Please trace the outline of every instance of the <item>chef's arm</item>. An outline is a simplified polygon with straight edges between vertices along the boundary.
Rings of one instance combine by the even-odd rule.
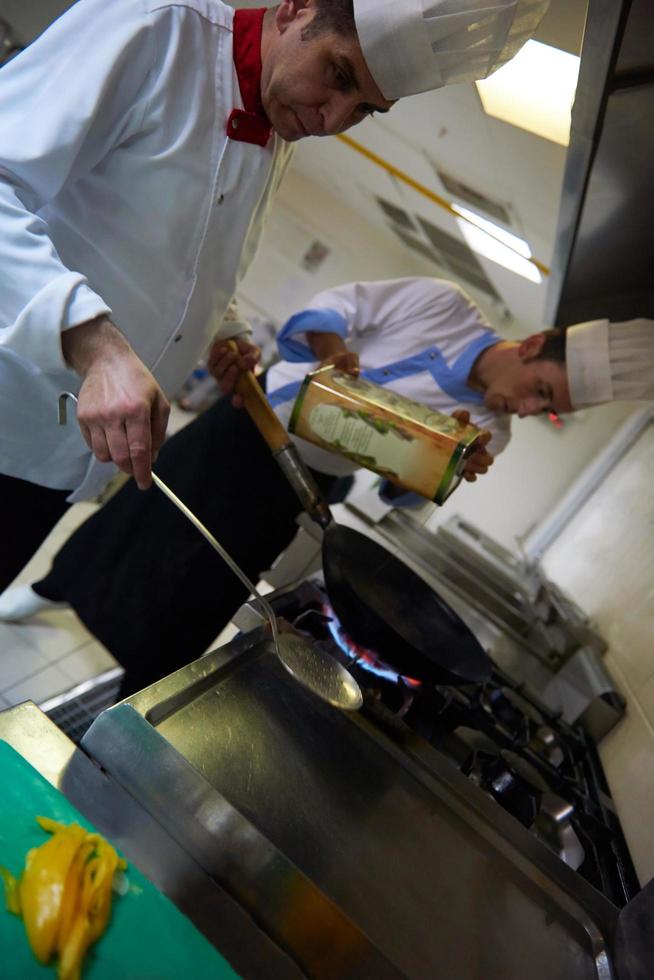
[[[243,399],[235,393],[235,387],[242,372],[255,370],[261,356],[260,348],[251,342],[252,330],[250,323],[241,315],[236,298],[232,298],[225,313],[222,323],[213,340],[207,359],[208,370],[218,383],[223,395],[231,395],[234,407],[243,407]],[[229,341],[235,344],[239,351],[235,351]]]
[[[89,173],[117,143],[137,133],[151,92],[156,43],[143,25],[140,12],[99,0],[74,5],[18,56],[3,67],[0,79],[0,320],[1,343],[48,374],[66,370],[61,341],[61,332],[109,312],[109,306],[80,272],[66,267],[50,239],[50,229],[41,214],[69,183]]]
[[[164,395],[119,330],[108,319],[112,311],[81,272],[67,268],[54,245],[44,213],[66,188],[92,171],[119,143],[137,135],[156,80],[157,47],[154,29],[144,21],[139,9],[97,0],[74,5],[23,52],[1,69],[0,85],[0,330],[3,346],[37,366],[45,375],[61,373],[72,367],[83,378],[79,398],[79,418],[83,436],[100,461],[114,460],[124,471],[134,474],[140,487],[149,485],[152,456],[162,441],[168,407]]]
[[[152,463],[164,440],[170,407],[168,401],[154,378],[116,326],[105,315],[64,331],[62,338],[62,349],[65,360],[83,379],[78,398],[77,417],[83,437],[98,460],[105,462],[113,461],[123,472],[133,475],[140,489],[147,489],[151,482]]]

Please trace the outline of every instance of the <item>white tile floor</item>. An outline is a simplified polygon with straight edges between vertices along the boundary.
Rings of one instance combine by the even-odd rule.
[[[71,610],[53,610],[41,614],[24,623],[0,623],[0,697],[5,707],[28,699],[39,703],[72,687],[76,684],[115,666],[116,662],[106,649],[91,636]],[[16,584],[28,584],[42,577],[49,568],[52,557],[75,528],[93,512],[95,505],[81,504],[72,508],[53,530],[41,548],[16,580]]]

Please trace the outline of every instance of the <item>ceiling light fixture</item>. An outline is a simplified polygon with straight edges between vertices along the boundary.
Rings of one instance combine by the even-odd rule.
[[[485,112],[489,115],[564,146],[569,144],[571,112],[576,89],[580,60],[578,56],[530,39],[514,58],[488,78],[475,83]]]
[[[527,242],[496,224],[454,203],[451,208],[461,217],[456,218],[458,226],[468,245],[472,250],[523,277],[535,283],[542,283],[542,277],[537,267],[531,260],[531,251]]]

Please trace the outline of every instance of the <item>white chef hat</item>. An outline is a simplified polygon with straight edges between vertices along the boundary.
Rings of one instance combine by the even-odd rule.
[[[636,401],[643,400],[654,400],[654,320],[641,318],[623,322],[610,322],[605,319],[574,325],[566,329],[566,365],[571,402],[575,409],[616,400]]]
[[[354,13],[358,37],[367,66],[384,97],[390,100],[456,83],[484,78],[514,56],[535,31],[547,9],[549,0],[354,0]]]

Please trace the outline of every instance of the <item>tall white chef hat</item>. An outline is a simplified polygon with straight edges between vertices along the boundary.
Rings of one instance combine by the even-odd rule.
[[[654,400],[654,320],[641,318],[624,322],[594,321],[575,325],[566,329],[566,365],[571,402],[575,409],[616,400],[636,401],[643,400]]]
[[[546,11],[550,0],[354,0],[354,12],[358,37],[367,66],[384,97],[390,100],[456,83],[484,78],[514,56],[535,31]]]

